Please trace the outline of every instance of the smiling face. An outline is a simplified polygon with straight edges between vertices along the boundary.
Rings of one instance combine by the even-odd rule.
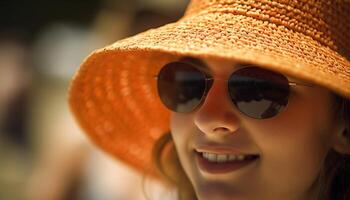
[[[323,159],[331,148],[334,134],[342,128],[335,123],[332,110],[333,98],[330,91],[316,86],[312,87],[292,86],[288,104],[284,111],[272,118],[260,120],[251,118],[238,111],[231,101],[228,93],[226,81],[214,81],[202,105],[197,109],[189,113],[181,113],[171,112],[171,132],[180,161],[192,185],[199,200],[225,200],[233,199],[237,200],[274,199],[294,200],[311,199],[313,184],[316,180],[322,166]],[[201,151],[219,154],[229,154],[233,155],[244,154],[259,155],[258,159],[250,162],[242,167],[234,170],[229,166],[229,170],[223,170],[220,163],[214,165],[202,158],[197,151]],[[204,59],[211,72],[214,79],[227,80],[232,73],[237,69],[234,62],[216,59]],[[298,81],[288,78],[291,81]]]

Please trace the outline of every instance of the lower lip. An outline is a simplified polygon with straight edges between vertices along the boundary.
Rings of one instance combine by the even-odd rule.
[[[196,152],[196,160],[198,165],[201,170],[206,172],[208,173],[215,174],[226,173],[230,172],[235,171],[242,168],[254,163],[260,158],[258,157],[252,160],[235,161],[231,162],[219,163],[215,162],[211,162],[206,159],[204,159],[200,153]]]

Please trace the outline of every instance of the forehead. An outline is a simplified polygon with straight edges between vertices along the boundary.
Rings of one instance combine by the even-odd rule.
[[[188,62],[193,64],[203,71],[207,72],[207,73],[212,75],[216,74],[220,72],[227,72],[234,71],[236,70],[250,65],[249,64],[239,63],[238,63],[231,60],[219,58],[200,58],[196,57],[186,56],[185,57],[181,57],[178,59],[179,61]]]

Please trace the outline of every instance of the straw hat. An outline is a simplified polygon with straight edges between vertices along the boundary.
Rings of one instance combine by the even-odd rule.
[[[176,22],[135,35],[93,52],[83,63],[71,83],[69,101],[71,109],[81,126],[96,145],[113,156],[124,161],[139,170],[147,170],[152,168],[151,159],[151,152],[154,142],[163,134],[169,131],[170,112],[165,108],[158,97],[156,89],[156,82],[153,78],[164,64],[182,55],[189,55],[197,57],[206,57],[225,58],[254,64],[323,86],[345,97],[350,97],[350,0],[192,0],[189,4],[184,16]]]

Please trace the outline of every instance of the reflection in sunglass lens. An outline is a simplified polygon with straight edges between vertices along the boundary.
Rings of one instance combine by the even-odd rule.
[[[240,112],[241,112],[253,118],[260,119],[264,119],[269,118],[275,116],[283,110],[286,106],[288,102],[289,92],[289,87],[287,78],[281,74],[257,67],[248,67],[239,70],[233,73],[230,78],[228,83],[229,93],[232,100]]]
[[[173,62],[164,66],[161,70],[158,75],[158,92],[163,103],[171,110],[178,112],[190,112],[199,105],[205,91],[205,75],[200,71],[194,67],[189,64],[180,62]]]

